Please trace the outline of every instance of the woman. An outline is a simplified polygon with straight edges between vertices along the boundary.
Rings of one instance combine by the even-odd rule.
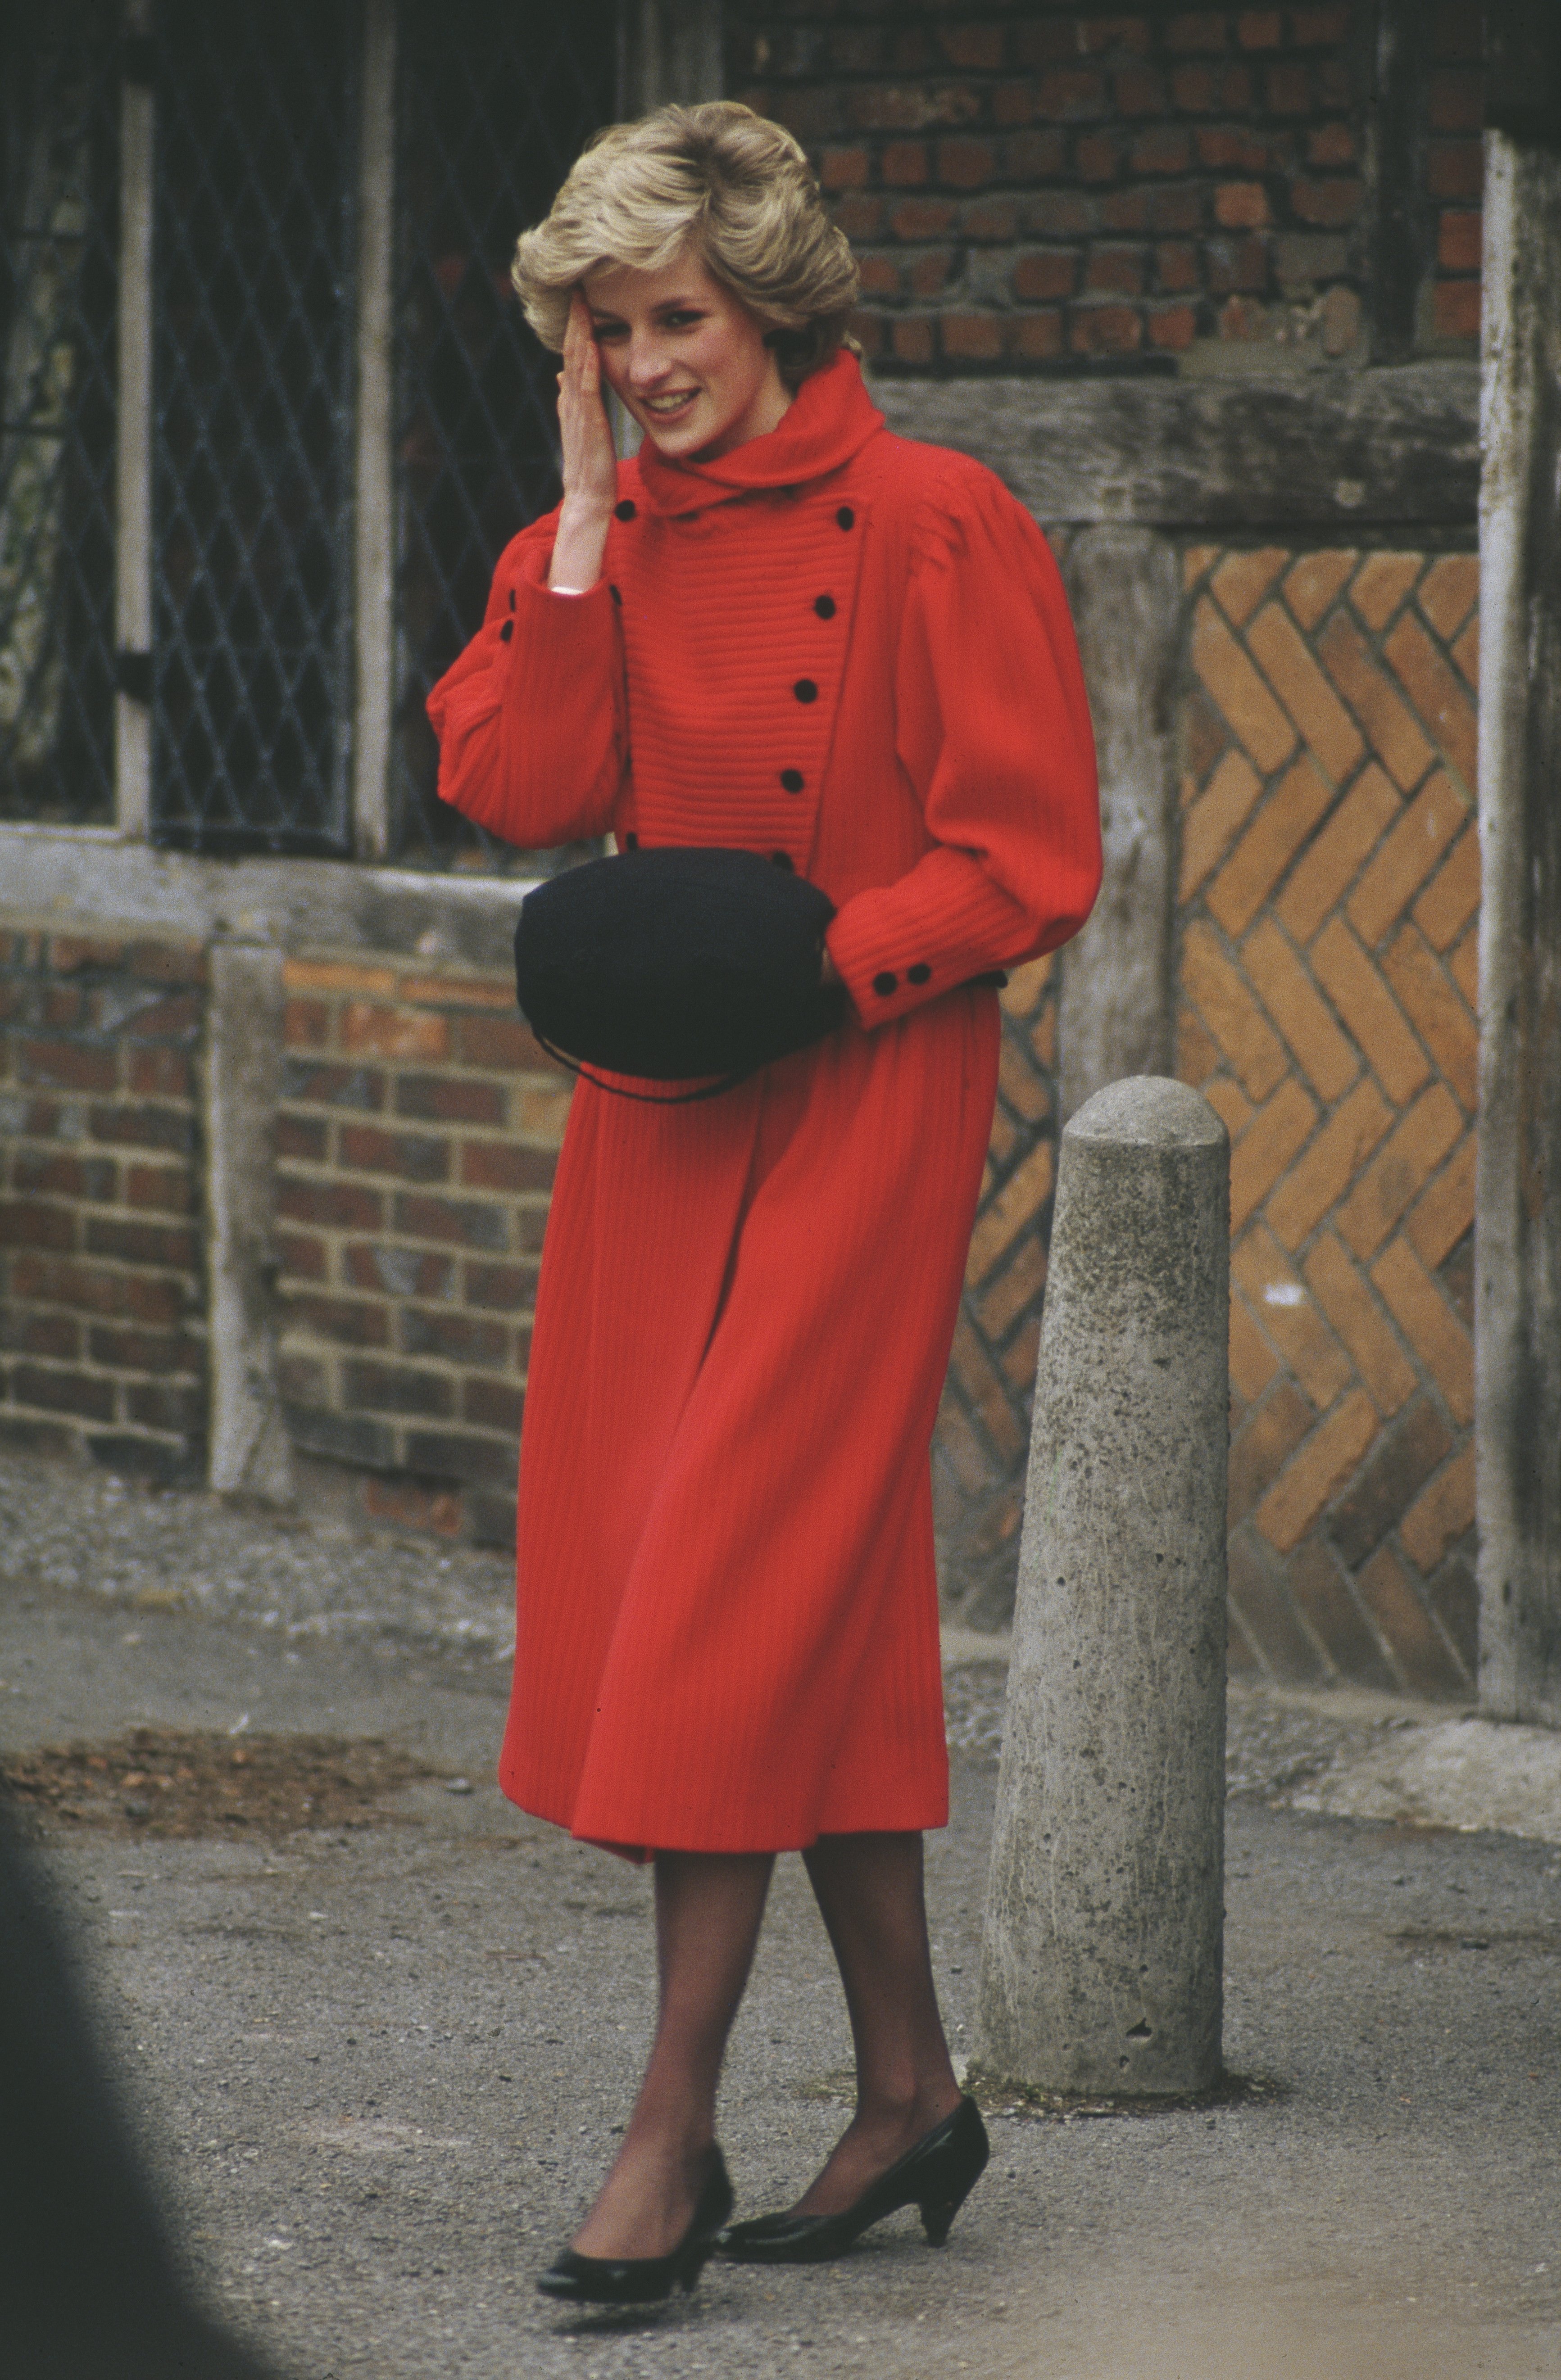
[[[713,2123],[716,2083],[778,1851],[801,1852],[839,1965],[856,2044],[856,2116],[797,2206],[725,2233],[728,2253],[775,2262],[834,2255],[880,2214],[914,2202],[938,2240],[986,2159],[980,2116],[956,2082],[934,1998],[921,1892],[921,1830],[947,1820],[928,1453],[993,1114],[999,1038],[994,972],[1065,941],[1089,913],[1101,864],[1090,721],[1066,605],[1045,540],[994,477],[964,457],[889,436],[844,341],[857,274],[794,140],[738,104],[659,111],[602,135],[575,165],[545,223],[521,238],[513,276],[535,329],[561,352],[562,503],[501,557],[483,629],[431,696],[445,798],[499,836],[530,847],[614,832],[619,844],[741,846],[814,880],[836,905],[822,967],[849,996],[843,1028],[703,1104],[640,1105],[577,1087],[547,1230],[521,1448],[516,1672],[500,1779],[520,1806],[654,1865],[661,2002],[653,2050],[617,2159],[575,2241],[540,2283],[551,2295],[629,2301],[692,2284],[731,2207]],[[637,461],[616,463],[603,381],[646,435]]]

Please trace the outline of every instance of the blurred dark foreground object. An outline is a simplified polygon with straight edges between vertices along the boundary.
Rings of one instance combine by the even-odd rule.
[[[845,1019],[845,989],[820,984],[824,930],[835,911],[827,894],[806,880],[750,852],[714,847],[630,849],[553,877],[525,897],[515,941],[518,1003],[540,1040],[557,1054],[627,1075],[665,1081],[725,1075],[724,1089],[772,1061],[819,1040]]]
[[[22,1840],[10,1808],[0,1796],[0,2369],[8,2380],[277,2380],[277,2375],[196,2309],[177,2271],[172,2246],[79,1993],[40,1862]]]

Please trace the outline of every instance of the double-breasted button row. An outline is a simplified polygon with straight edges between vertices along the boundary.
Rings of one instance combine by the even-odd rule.
[[[872,990],[881,997],[889,997],[898,989],[899,978],[894,971],[884,970],[872,978]],[[909,983],[920,986],[931,981],[932,968],[924,963],[917,963],[906,969],[906,978]]]

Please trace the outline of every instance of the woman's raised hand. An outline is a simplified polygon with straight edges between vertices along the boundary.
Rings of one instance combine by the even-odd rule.
[[[600,358],[584,297],[577,290],[571,299],[558,383],[558,412],[563,462],[563,503],[549,576],[549,585],[582,592],[600,577],[608,522],[616,495],[616,461],[611,428],[603,396]]]

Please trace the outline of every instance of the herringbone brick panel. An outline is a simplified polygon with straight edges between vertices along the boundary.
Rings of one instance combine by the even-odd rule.
[[[1055,1180],[1056,992],[1054,962],[1047,956],[1014,971],[1002,1001],[1003,1031],[996,1112],[967,1270],[967,1282],[933,1445],[933,1489],[944,1606],[971,1625],[997,1626],[1011,1609]]]
[[[1178,913],[1178,1071],[1217,1106],[1232,1135],[1231,1648],[1233,1664],[1296,1680],[1335,1676],[1443,1695],[1468,1693],[1475,1669],[1471,1311],[1479,860],[1474,815],[1477,561],[1470,553],[1198,549],[1186,554],[1189,650]]]

